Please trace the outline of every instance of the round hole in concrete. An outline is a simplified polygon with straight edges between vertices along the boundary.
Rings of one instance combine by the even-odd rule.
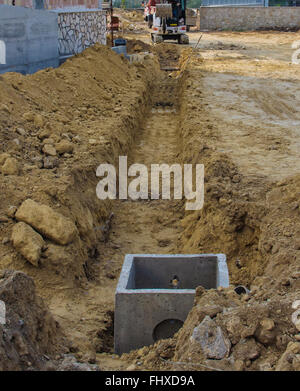
[[[153,334],[153,338],[155,342],[159,340],[164,339],[170,338],[182,327],[184,323],[180,320],[176,319],[166,319],[158,324],[154,329]]]

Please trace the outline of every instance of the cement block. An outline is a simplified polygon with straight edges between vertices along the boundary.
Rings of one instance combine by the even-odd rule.
[[[149,255],[128,254],[125,258],[115,295],[115,327],[114,331],[115,353],[120,354],[145,346],[153,344],[156,340],[171,337],[181,327],[193,305],[196,286],[202,286],[207,289],[229,286],[229,279],[226,258],[224,254],[176,255]],[[174,278],[178,280],[178,285],[173,283]]]
[[[56,67],[59,63],[58,46],[58,29],[57,14],[46,10],[37,10],[26,8],[4,5],[0,5],[0,40],[4,41],[6,46],[6,64],[0,64],[0,73],[16,71],[24,73],[32,73],[43,68],[52,66]]]

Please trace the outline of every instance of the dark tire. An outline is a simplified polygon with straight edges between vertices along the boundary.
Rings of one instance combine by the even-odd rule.
[[[163,33],[165,34],[166,32],[166,20],[164,17],[162,25],[163,29]]]
[[[148,17],[148,27],[151,28],[152,28],[153,24],[153,15],[150,14]]]

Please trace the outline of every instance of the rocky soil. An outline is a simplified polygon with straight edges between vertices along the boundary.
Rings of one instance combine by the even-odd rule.
[[[143,55],[143,61],[131,64],[107,48],[97,45],[72,59],[57,69],[47,69],[30,76],[7,74],[0,76],[0,187],[0,270],[0,298],[6,305],[7,324],[1,326],[0,369],[96,370],[100,369],[239,370],[299,370],[300,354],[299,300],[300,296],[300,214],[299,210],[300,170],[297,158],[298,113],[281,102],[292,97],[284,91],[287,82],[280,73],[282,69],[293,92],[293,99],[298,100],[299,70],[270,59],[256,67],[254,59],[245,61],[246,43],[240,38],[235,42],[205,43],[204,51],[216,51],[219,55],[165,44],[150,48],[136,40],[131,45],[132,52],[151,51],[154,55]],[[226,253],[231,281],[230,288],[205,291],[201,286],[197,290],[194,305],[183,327],[173,338],[119,357],[112,355],[113,343],[114,291],[125,254],[138,252],[193,253]],[[164,162],[181,163],[203,163],[205,167],[205,203],[203,210],[192,212],[184,211],[184,202],[101,201],[96,198],[96,167],[104,162],[116,165],[119,155],[128,155],[129,161],[147,164]],[[244,284],[251,292],[244,294],[235,293],[234,286]],[[276,104],[262,104],[269,95]],[[170,73],[158,69],[163,68],[181,68]],[[259,92],[268,91],[262,100]],[[274,175],[274,161],[278,167]]]

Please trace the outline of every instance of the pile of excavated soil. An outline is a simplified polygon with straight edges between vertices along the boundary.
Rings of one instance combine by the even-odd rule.
[[[5,304],[4,319],[0,324],[0,370],[12,370],[45,369],[54,360],[56,355],[64,351],[68,351],[67,343],[58,324],[54,320],[42,299],[36,296],[34,281],[22,272],[2,271],[0,274],[0,300]]]
[[[38,292],[48,304],[54,316],[71,339],[76,341],[74,351],[78,352],[78,358],[94,361],[94,357],[84,357],[85,353],[94,350],[102,331],[106,326],[107,313],[113,309],[105,304],[113,294],[112,280],[104,275],[99,282],[100,265],[104,261],[101,248],[108,239],[111,208],[111,201],[99,200],[96,195],[96,169],[100,163],[111,163],[117,166],[119,155],[126,155],[133,144],[146,111],[150,96],[149,85],[157,67],[156,61],[150,58],[141,63],[130,65],[128,61],[104,46],[97,45],[68,61],[57,69],[47,69],[28,76],[12,73],[0,76],[0,189],[0,269],[11,269],[20,270],[34,278]]]
[[[121,9],[114,9],[114,15],[118,16],[120,21],[120,29],[124,32],[138,33],[142,33],[144,30],[146,26],[146,22],[144,21],[144,17],[143,12],[134,11],[130,11]]]
[[[141,52],[151,52],[152,50],[152,46],[140,40],[132,39],[128,39],[127,42],[127,50],[128,54],[133,54]]]
[[[142,369],[153,370],[195,370],[199,371],[216,370],[222,371],[235,370],[259,370],[264,371],[277,370],[300,370],[299,356],[300,352],[300,342],[293,337],[297,332],[296,327],[289,321],[295,310],[295,303],[293,308],[292,296],[273,298],[266,302],[259,302],[253,295],[237,295],[232,288],[205,291],[204,288],[199,287],[196,291],[196,295],[194,305],[184,325],[172,339],[162,340],[150,347],[145,347],[137,351],[122,355],[122,360],[142,364]]]
[[[56,69],[48,69],[27,77],[17,74],[8,74],[1,76],[0,118],[1,134],[1,152],[0,157],[1,183],[0,242],[1,267],[11,267],[26,271],[37,279],[37,285],[44,287],[58,283],[73,285],[76,281],[85,280],[90,275],[89,263],[97,258],[97,246],[106,234],[101,228],[109,213],[108,203],[98,200],[95,192],[97,181],[95,175],[96,167],[102,162],[113,163],[120,153],[125,153],[134,140],[134,130],[143,114],[143,103],[147,98],[147,77],[141,78],[145,65],[132,66],[124,59],[105,47],[95,46]]]

